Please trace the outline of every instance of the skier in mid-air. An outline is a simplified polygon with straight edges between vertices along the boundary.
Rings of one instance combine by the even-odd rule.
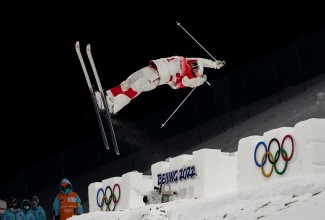
[[[133,99],[143,92],[150,91],[156,88],[157,86],[167,84],[173,89],[176,89],[189,87],[194,88],[203,84],[207,80],[207,76],[203,73],[204,67],[210,68],[219,69],[225,65],[225,61],[214,61],[202,58],[186,58],[182,56],[173,56],[171,57],[158,59],[150,61],[148,66],[144,67],[130,75],[128,78],[119,85],[106,91],[106,98],[110,113],[115,114],[128,104]],[[98,106],[100,110],[104,110],[104,105],[100,93],[96,91],[95,94]]]

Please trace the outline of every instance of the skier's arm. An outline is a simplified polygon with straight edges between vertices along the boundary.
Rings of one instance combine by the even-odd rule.
[[[186,59],[191,59],[199,61],[197,62],[203,65],[203,67],[218,69],[219,69],[223,66],[225,65],[225,61],[218,61],[220,60],[214,61],[209,59],[201,58],[188,58]]]
[[[201,85],[207,80],[207,76],[203,74],[201,77],[195,77],[190,79],[186,76],[182,79],[182,83],[184,86],[193,88]]]

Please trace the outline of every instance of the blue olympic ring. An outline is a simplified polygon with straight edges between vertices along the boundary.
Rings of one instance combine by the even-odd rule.
[[[97,199],[96,200],[98,207],[102,207],[104,203],[104,202],[103,198],[101,203],[103,204],[100,205],[98,201],[99,192],[102,192],[103,193],[103,197],[104,197],[104,191],[101,187],[97,192],[97,196],[96,197]]]
[[[256,145],[254,155],[255,164],[259,167],[261,167],[261,163],[260,165],[257,161],[256,155],[258,147],[258,146],[262,144],[264,146],[265,150],[265,152],[267,152],[267,148],[266,144],[262,141],[261,141]],[[266,162],[266,157],[265,157],[262,163],[262,166],[264,166]]]

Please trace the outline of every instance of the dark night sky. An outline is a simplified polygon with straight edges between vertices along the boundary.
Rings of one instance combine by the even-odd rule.
[[[225,7],[216,2],[214,6],[204,5],[205,8],[194,6],[181,10],[162,8],[155,6],[131,12],[133,6],[128,8],[100,6],[74,8],[65,6],[35,7],[28,5],[32,9],[26,10],[22,6],[18,9],[14,7],[8,9],[10,16],[3,20],[2,33],[2,77],[3,93],[2,110],[4,110],[2,122],[2,138],[1,157],[11,169],[5,169],[1,179],[7,180],[21,171],[66,149],[71,148],[99,134],[96,116],[81,67],[74,48],[76,41],[80,41],[84,57],[86,58],[85,47],[89,42],[92,46],[92,51],[103,88],[107,89],[117,85],[133,72],[148,64],[149,60],[176,55],[210,58],[208,54],[182,29],[176,25],[176,20],[211,54],[217,59],[226,60],[226,66],[214,75],[207,75],[210,80],[239,66],[253,61],[324,27],[323,13],[315,13],[319,7],[315,5],[309,10],[294,10],[290,8],[282,11],[258,6],[244,10],[240,7]],[[178,93],[167,86],[162,86],[153,91],[142,95],[120,111],[118,118],[125,124],[158,109],[173,101],[163,97],[167,96],[177,98]]]

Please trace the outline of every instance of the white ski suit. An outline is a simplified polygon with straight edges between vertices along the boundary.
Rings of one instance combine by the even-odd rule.
[[[214,61],[202,58],[185,58],[181,56],[173,56],[171,57],[158,59],[150,61],[149,65],[135,72],[119,85],[106,91],[108,104],[110,107],[111,114],[115,114],[125,106],[133,99],[143,92],[149,91],[155,89],[157,86],[167,84],[173,89],[189,87],[193,88],[201,85],[206,81],[207,77],[203,73],[204,67],[218,69],[219,69],[226,63],[223,61]],[[198,74],[195,76],[191,70],[190,63],[197,62],[198,64]]]

